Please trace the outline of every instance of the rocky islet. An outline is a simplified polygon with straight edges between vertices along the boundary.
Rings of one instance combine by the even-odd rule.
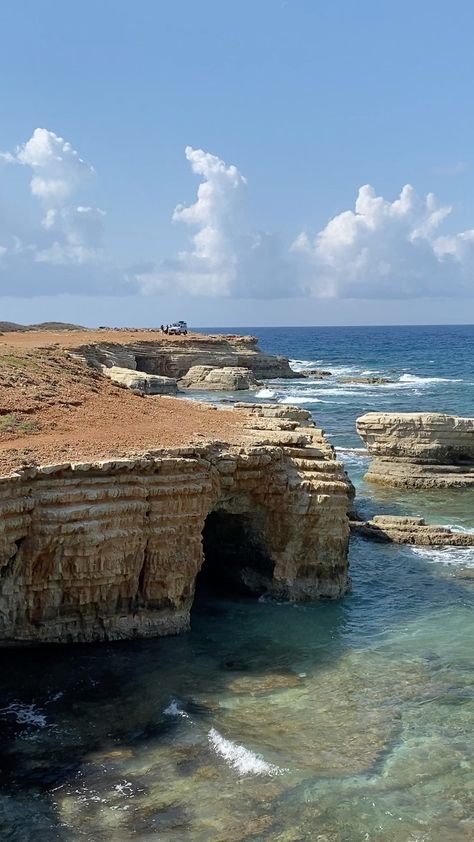
[[[372,412],[357,418],[357,432],[365,443],[372,458],[365,478],[370,482],[408,488],[453,488],[474,487],[474,418],[466,418],[439,413],[378,413]]]

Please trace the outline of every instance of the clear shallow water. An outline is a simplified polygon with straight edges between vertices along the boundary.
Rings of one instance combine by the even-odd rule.
[[[378,545],[355,538],[350,548],[353,593],[340,602],[298,606],[251,600],[204,599],[195,607],[191,633],[177,638],[101,646],[57,647],[0,653],[2,696],[0,720],[2,787],[0,793],[0,838],[14,842],[33,839],[102,842],[275,840],[279,842],[409,842],[447,842],[474,839],[474,620],[474,553],[458,549],[436,550]],[[282,400],[299,396],[330,435],[359,490],[359,507],[365,512],[400,511],[474,529],[473,492],[413,493],[372,488],[361,479],[367,462],[353,428],[355,417],[368,409],[438,409],[472,415],[474,328],[305,329],[259,330],[265,349],[286,354],[308,367],[375,369],[385,376],[440,377],[444,380],[402,380],[397,387],[352,388],[332,382],[275,382],[266,386]]]

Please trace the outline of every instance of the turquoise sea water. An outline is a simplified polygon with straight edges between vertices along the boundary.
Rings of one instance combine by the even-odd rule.
[[[353,592],[342,601],[300,606],[210,596],[195,605],[191,633],[170,639],[97,646],[58,647],[0,652],[0,738],[1,744],[0,839],[12,841],[165,842],[235,842],[247,840],[286,842],[445,842],[474,840],[474,578],[474,550],[385,546],[354,539],[350,551]],[[372,488],[362,481],[367,462],[354,429],[355,417],[369,410],[431,410],[474,415],[474,327],[384,328],[256,329],[263,349],[288,355],[300,369],[318,367],[333,371],[335,376],[325,381],[294,380],[269,382],[253,399],[297,403],[311,410],[318,425],[326,430],[357,486],[360,509],[367,513],[399,511],[474,530],[474,495],[471,491],[421,493]],[[377,373],[394,381],[380,386],[340,384],[336,375]]]

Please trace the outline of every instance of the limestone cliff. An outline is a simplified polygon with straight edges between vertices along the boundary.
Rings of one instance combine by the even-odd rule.
[[[243,390],[256,389],[261,384],[256,379],[253,373],[250,369],[241,367],[233,367],[215,368],[211,366],[193,366],[179,382],[180,389],[187,389],[229,391],[231,392]]]
[[[211,575],[219,575],[219,569],[232,565],[247,589],[293,600],[341,596],[348,588],[347,548],[349,529],[347,514],[351,493],[350,483],[324,435],[311,424],[309,414],[300,409],[252,405],[238,445],[207,442],[186,448],[149,452],[139,458],[27,468],[0,480],[0,639],[4,642],[33,641],[84,641],[138,637],[175,633],[188,628],[198,572],[203,564],[203,530]],[[212,537],[235,527],[240,541],[239,547],[220,546]]]
[[[180,380],[193,366],[210,366],[214,368],[235,367],[243,367],[251,370],[257,379],[290,378],[299,376],[290,367],[287,357],[266,354],[259,349],[257,338],[250,336],[227,335],[219,336],[195,335],[170,339],[160,334],[156,339],[129,341],[125,344],[120,343],[120,332],[117,332],[117,341],[99,341],[89,344],[78,345],[71,352],[73,356],[78,357],[97,367],[102,365],[133,369]]]
[[[474,419],[457,417],[438,413],[379,413],[371,412],[357,419],[357,431],[366,444],[372,459],[366,479],[375,482],[404,487],[474,487]]]

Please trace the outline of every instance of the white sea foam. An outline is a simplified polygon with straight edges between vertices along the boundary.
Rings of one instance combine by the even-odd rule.
[[[367,449],[362,447],[349,447],[335,446],[334,450],[342,455],[356,456],[359,457],[368,457],[369,453]]]
[[[309,369],[318,367],[322,365],[322,360],[308,360],[294,359],[290,359],[289,362],[290,366],[294,371],[299,372]]]
[[[353,453],[358,453],[368,455],[368,451],[366,448],[362,447],[346,447],[336,446],[335,449],[337,451],[343,451]]]
[[[439,563],[448,566],[457,566],[465,568],[474,568],[474,548],[470,547],[465,548],[459,547],[444,547],[440,548],[428,547],[413,547],[412,552],[431,563]]]
[[[0,716],[6,717],[10,716],[14,718],[18,724],[35,726],[41,728],[48,727],[47,717],[42,713],[40,711],[35,704],[30,704],[12,703],[0,710]]]
[[[209,743],[217,755],[223,758],[227,764],[241,775],[262,775],[273,776],[281,774],[288,770],[282,769],[277,766],[267,762],[259,755],[253,752],[241,745],[235,743],[225,738],[215,729],[211,728],[208,734]]]
[[[358,397],[366,395],[364,391],[357,391],[361,384],[354,384],[353,388],[351,384],[345,384],[338,387],[333,384],[331,387],[324,387],[318,386],[317,394],[325,396],[353,396],[357,393]],[[366,384],[362,384],[365,391],[367,388]],[[366,396],[370,396],[368,392]]]
[[[339,365],[328,363],[324,363],[324,367],[331,371],[333,374],[340,375],[348,375],[358,373],[360,373],[360,367],[352,365]]]
[[[278,403],[283,404],[291,404],[322,403],[326,403],[328,402],[311,395],[306,396],[300,395],[289,395],[279,399]]]
[[[255,397],[259,398],[270,399],[271,399],[275,398],[277,393],[273,390],[268,388],[263,388],[261,389],[255,393]]]
[[[449,378],[435,377],[424,377],[411,374],[407,373],[402,375],[399,380],[400,383],[414,383],[418,384],[429,383],[440,383],[444,382],[451,383],[449,382],[456,383],[463,382],[462,379]]]
[[[466,527],[462,525],[456,524],[447,523],[442,525],[445,526],[445,527],[454,531],[461,532],[469,534],[474,534],[474,527]]]
[[[189,719],[189,715],[184,711],[177,700],[172,699],[167,707],[162,711],[166,715],[176,717],[180,717],[185,719]]]

